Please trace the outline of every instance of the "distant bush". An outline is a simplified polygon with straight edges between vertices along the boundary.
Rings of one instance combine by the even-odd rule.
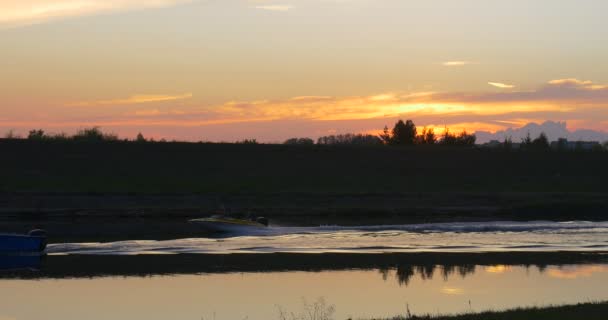
[[[314,140],[309,138],[290,138],[285,141],[284,144],[291,145],[314,145]]]
[[[521,141],[521,145],[520,149],[524,151],[547,151],[551,148],[549,143],[548,138],[544,132],[534,139],[533,140],[528,132],[527,136]],[[560,147],[560,143],[568,143],[563,141],[558,140],[558,150]]]
[[[7,139],[20,139],[21,137],[20,135],[16,134],[13,130],[9,130],[9,131],[5,133],[4,138]]]
[[[45,134],[44,130],[39,129],[37,130],[30,130],[27,138],[30,140],[42,140],[48,137]]]
[[[79,130],[75,135],[70,138],[73,140],[78,141],[95,142],[114,141],[118,141],[118,135],[111,133],[103,133],[99,127],[93,127],[91,128],[87,128]]]
[[[136,140],[134,141],[139,142],[147,142],[147,141],[141,132],[140,131],[136,137]]]
[[[243,139],[245,140],[237,141],[236,144],[246,144],[255,145],[259,144],[256,139]]]
[[[439,142],[441,145],[458,146],[471,146],[475,145],[476,140],[476,136],[473,134],[468,134],[465,130],[458,134],[453,134],[446,128],[442,138]]]
[[[323,136],[317,139],[317,144],[324,145],[382,145],[383,143],[380,137],[374,135],[366,134],[341,134],[335,135]]]

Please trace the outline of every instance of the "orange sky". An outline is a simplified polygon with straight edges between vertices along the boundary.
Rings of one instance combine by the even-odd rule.
[[[608,7],[605,1],[589,0],[558,4],[551,0],[501,2],[480,0],[445,1],[383,0],[294,0],[290,1],[248,0],[207,1],[203,0],[89,0],[8,0],[0,2],[0,133],[13,130],[21,135],[34,128],[70,133],[86,126],[98,126],[130,138],[140,131],[149,136],[173,139],[227,141],[246,138],[277,142],[293,136],[315,137],[331,133],[373,132],[401,118],[414,119],[419,126],[491,131],[521,126],[530,121],[567,121],[569,129],[585,128],[604,131],[608,122],[608,62],[604,58],[608,53],[604,30],[608,25],[602,14]]]

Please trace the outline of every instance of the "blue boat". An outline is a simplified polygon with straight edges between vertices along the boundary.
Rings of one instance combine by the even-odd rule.
[[[47,241],[46,232],[38,229],[30,231],[27,235],[15,234],[0,234],[0,253],[21,253],[42,252],[46,249]]]

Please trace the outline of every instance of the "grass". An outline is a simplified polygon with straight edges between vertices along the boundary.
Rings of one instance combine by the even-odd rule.
[[[362,146],[356,147],[181,143],[130,143],[120,142],[92,143],[73,141],[37,141],[0,139],[0,186],[0,191],[70,192],[205,193],[274,193],[278,192],[349,193],[451,192],[608,192],[608,169],[608,152],[507,152],[470,148],[421,146],[413,147]]]
[[[451,315],[400,316],[384,320],[577,320],[581,319],[590,320],[604,320],[608,314],[608,302],[589,302],[572,305],[524,308],[520,308],[503,311],[489,311],[478,313]]]
[[[116,141],[97,143],[74,141],[0,139],[0,203],[14,211],[28,214],[45,210],[97,210],[110,208],[115,211],[174,214],[173,207],[205,214],[215,212],[223,204],[234,212],[253,210],[274,218],[281,215],[297,216],[358,217],[406,217],[408,222],[499,219],[504,220],[546,219],[551,220],[604,220],[608,211],[608,152],[525,152],[438,146],[393,147],[385,146],[325,146],[183,143],[139,143]],[[188,199],[177,196],[195,196]]]

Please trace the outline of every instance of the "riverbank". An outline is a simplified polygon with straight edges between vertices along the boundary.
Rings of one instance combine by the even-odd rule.
[[[605,319],[608,312],[608,302],[590,302],[573,305],[558,306],[523,308],[514,309],[505,311],[490,311],[478,313],[454,315],[434,316],[429,315],[425,316],[400,316],[384,320],[504,320],[576,320],[580,319],[591,320],[601,320]]]
[[[270,218],[272,223],[289,226],[406,224],[413,223],[512,220],[518,221],[547,220],[560,221],[579,220],[608,221],[608,171],[604,169],[608,159],[608,152],[523,152],[451,147],[327,146],[256,145],[191,143],[163,143],[42,141],[0,139],[0,232],[25,232],[33,227],[45,228],[58,241],[141,239],[165,239],[196,236],[198,231],[186,223],[188,219],[208,216],[215,213],[244,214],[252,213]]]

